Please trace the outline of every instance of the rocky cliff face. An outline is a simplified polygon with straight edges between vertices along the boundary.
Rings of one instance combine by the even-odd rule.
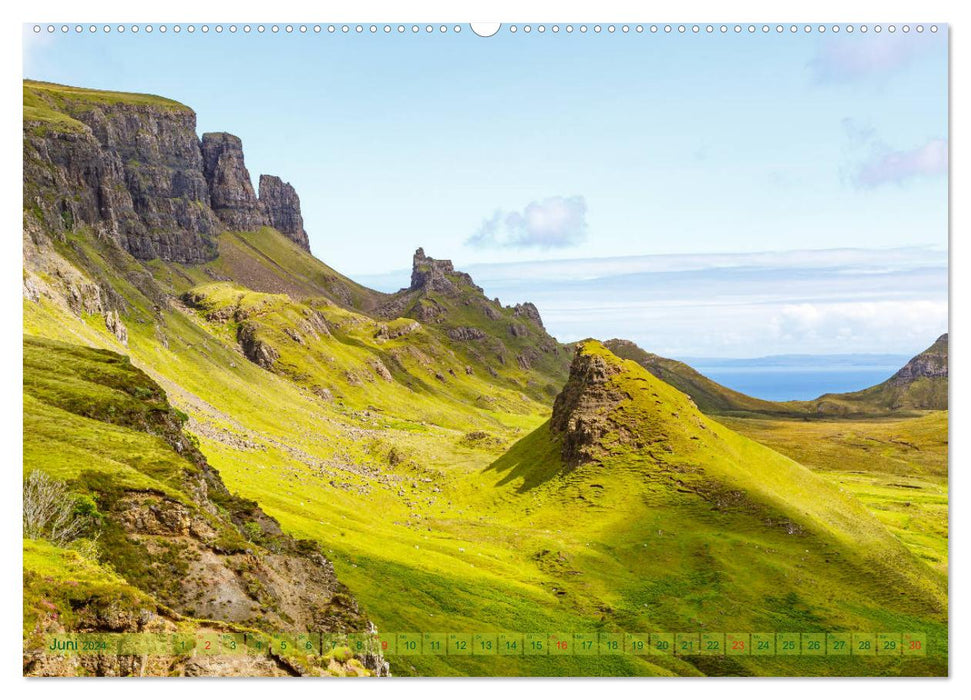
[[[305,250],[310,251],[308,235],[304,229],[299,197],[290,183],[285,182],[278,177],[264,174],[260,176],[259,185],[259,201],[269,225],[281,232]]]
[[[195,115],[189,110],[164,106],[112,103],[93,105],[66,100],[60,106],[81,128],[71,130],[51,128],[41,120],[29,120],[25,111],[24,132],[24,208],[38,217],[46,231],[62,233],[84,225],[112,238],[139,259],[160,258],[177,262],[196,263],[215,258],[217,221],[209,207],[208,185],[203,175],[201,155],[195,133]]]
[[[620,372],[618,365],[610,362],[602,355],[585,352],[582,345],[577,347],[570,369],[568,381],[555,400],[550,425],[551,432],[562,438],[562,456],[565,463],[572,467],[595,460],[601,451],[602,438],[614,427],[610,417],[611,412],[626,396],[613,385],[611,379]]]
[[[205,134],[201,141],[196,135],[196,114],[185,105],[151,96],[101,92],[28,81],[24,83],[23,147],[24,151],[23,199],[25,216],[34,218],[36,232],[61,237],[80,228],[89,228],[95,235],[110,238],[136,258],[195,264],[209,261],[217,257],[217,235],[223,230],[255,230],[262,226],[280,224],[282,232],[309,251],[297,195],[291,186],[274,177],[267,177],[265,202],[257,198],[244,162],[240,138],[224,133]]]

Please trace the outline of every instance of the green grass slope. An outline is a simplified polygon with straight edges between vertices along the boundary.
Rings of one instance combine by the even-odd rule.
[[[577,605],[596,598],[604,629],[696,630],[842,630],[914,625],[934,636],[938,649],[946,648],[946,584],[944,578],[917,559],[857,500],[795,462],[704,417],[681,392],[661,382],[634,363],[617,358],[593,340],[583,345],[564,393],[580,395],[567,418],[555,408],[552,430],[544,424],[486,469],[498,490],[482,498],[517,525],[521,548],[532,552],[554,572],[570,572],[560,596]],[[704,672],[805,674],[883,673],[865,662],[735,658],[725,667],[697,665]],[[940,659],[904,665],[912,673],[942,673],[947,663]],[[597,382],[574,381],[583,362],[601,368],[590,373],[606,378]],[[574,441],[596,435],[577,464]],[[538,547],[539,534],[556,541],[556,546]]]
[[[99,105],[120,103],[134,105],[146,105],[178,112],[191,112],[191,109],[173,100],[152,95],[96,90],[74,87],[39,81],[23,80],[23,118],[25,122],[34,122],[57,131],[78,133],[88,129],[82,123],[68,114],[71,109],[90,109]]]
[[[267,227],[253,232],[226,232],[220,235],[218,243],[219,255],[215,260],[204,265],[189,266],[153,261],[148,264],[154,275],[175,293],[181,293],[196,285],[217,281],[231,280],[254,291],[287,295],[294,299],[323,298],[348,309],[366,312],[385,302],[389,295],[366,288],[336,271],[273,229]]]
[[[855,496],[906,546],[940,572],[948,568],[948,492],[947,333],[888,380],[866,390],[845,394],[828,394],[811,401],[770,402],[756,399],[723,387],[682,363],[647,353],[629,341],[613,340],[605,343],[614,353],[633,361],[690,396],[703,412],[714,416],[733,429],[794,459]]]
[[[948,569],[948,412],[934,411],[915,418],[841,419],[801,421],[748,417],[720,417],[725,425],[797,461],[856,497],[896,536],[916,554],[944,574]]]

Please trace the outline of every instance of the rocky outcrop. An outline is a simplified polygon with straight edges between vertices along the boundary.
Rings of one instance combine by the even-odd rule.
[[[390,326],[386,324],[380,324],[374,336],[377,340],[390,340],[409,335],[421,329],[421,325],[416,321],[406,322]]]
[[[289,183],[282,181],[279,177],[265,174],[260,176],[259,185],[259,201],[269,224],[305,250],[310,251],[309,238],[303,226],[303,220],[300,207],[300,200],[295,190]]]
[[[920,378],[941,378],[946,379],[948,375],[948,334],[946,333],[937,339],[931,347],[914,357],[888,380],[889,385],[897,387],[908,385]]]
[[[602,438],[614,428],[610,416],[612,410],[627,397],[613,385],[611,379],[621,371],[618,365],[610,362],[600,354],[585,352],[583,346],[578,347],[571,366],[568,381],[555,400],[549,430],[562,439],[562,458],[567,465],[573,467],[596,459],[600,453]]]
[[[205,177],[209,187],[211,207],[222,223],[230,230],[249,231],[268,225],[269,221],[253,189],[249,172],[245,166],[241,140],[236,136],[226,133],[207,133],[202,135],[201,148]]]
[[[237,331],[237,339],[244,354],[250,361],[266,369],[272,369],[275,363],[279,358],[279,352],[266,341],[259,337],[258,326],[250,321],[239,324]]]
[[[460,341],[480,340],[486,337],[486,333],[480,329],[472,327],[457,327],[448,330],[447,334],[450,339]]]
[[[104,314],[106,327],[123,345],[128,346],[128,333],[127,328],[119,316],[117,310],[110,310]]]
[[[513,308],[513,314],[514,316],[527,318],[535,323],[541,328],[545,328],[537,308],[532,302],[526,302],[521,304],[516,304]]]
[[[475,284],[470,275],[466,273],[456,271],[450,260],[437,260],[426,256],[422,248],[417,248],[413,258],[413,267],[410,290],[414,291],[421,290],[438,292],[446,294],[455,294],[460,291],[463,286],[482,293],[482,289]]]

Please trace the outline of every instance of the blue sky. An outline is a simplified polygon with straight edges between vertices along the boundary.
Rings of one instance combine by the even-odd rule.
[[[345,273],[371,276],[405,268],[419,244],[433,257],[450,257],[461,267],[557,260],[846,248],[947,250],[947,50],[945,33],[873,34],[663,34],[501,33],[485,40],[466,29],[461,34],[349,35],[162,34],[25,35],[25,76],[75,85],[156,93],[182,101],[197,111],[199,131],[228,131],[242,138],[250,172],[278,174],[298,189],[314,254]],[[685,347],[690,355],[764,355],[751,328],[752,343],[709,342],[684,327],[684,313],[670,311],[635,320],[661,330],[651,349]],[[820,337],[819,330],[773,343],[772,352],[873,351],[865,338]],[[946,284],[928,287],[903,274],[897,299],[902,303],[933,303],[935,321],[946,320]],[[909,352],[914,341],[889,329],[880,351]],[[764,280],[767,299],[786,289],[785,279]],[[714,268],[699,287],[719,294],[719,271]],[[609,335],[595,312],[584,335]],[[550,296],[538,285],[519,285],[524,298]],[[654,337],[642,328],[630,328],[627,337]],[[547,300],[548,317],[566,303]],[[821,275],[819,290],[832,281]]]

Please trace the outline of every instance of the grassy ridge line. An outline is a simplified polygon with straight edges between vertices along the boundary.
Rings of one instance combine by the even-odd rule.
[[[781,402],[773,402],[755,398],[721,385],[706,377],[685,363],[667,358],[645,351],[631,341],[619,339],[606,340],[604,345],[613,353],[619,357],[633,361],[645,368],[655,376],[690,396],[700,410],[705,413],[717,413],[739,411],[774,413],[790,413],[799,412],[797,407]]]
[[[39,81],[23,80],[23,122],[39,123],[56,131],[71,133],[89,132],[89,128],[69,113],[75,110],[84,110],[121,104],[194,114],[191,109],[173,100],[153,95],[95,90],[73,87]]]
[[[186,265],[155,260],[144,263],[155,279],[164,285],[171,294],[178,296],[197,286],[220,280],[230,280],[253,291],[271,294],[285,294],[298,302],[313,298],[323,298],[341,307],[360,312],[366,312],[386,301],[391,296],[365,287],[338,272],[301,248],[272,228],[263,228],[257,231],[243,232],[223,232],[218,239],[218,258],[204,265]]]
[[[163,107],[178,111],[192,112],[191,108],[172,99],[146,93],[133,93],[93,89],[70,86],[49,82],[25,79],[23,83],[24,89],[29,90],[36,94],[40,93],[54,100],[61,100],[68,99],[93,104],[115,104],[120,103],[136,105],[147,105]]]
[[[213,269],[256,291],[283,291],[298,300],[304,297],[325,296],[338,304],[360,311],[367,311],[384,302],[389,295],[365,287],[334,270],[314,256],[309,255],[290,240],[269,229],[254,232],[232,232],[219,237],[220,257],[211,264]]]

